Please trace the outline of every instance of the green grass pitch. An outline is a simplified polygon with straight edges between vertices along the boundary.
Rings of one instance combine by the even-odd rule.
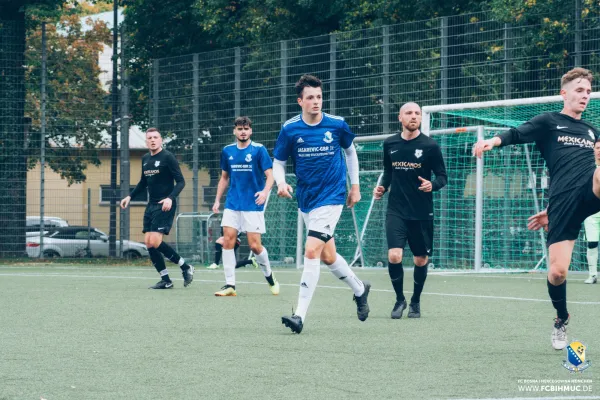
[[[222,270],[212,271],[197,268],[194,283],[184,290],[179,271],[171,267],[176,289],[162,292],[146,289],[159,279],[151,267],[39,265],[0,267],[0,399],[94,400],[99,399],[374,399],[572,398],[600,398],[600,381],[594,381],[600,370],[600,285],[583,285],[584,275],[570,275],[568,290],[570,314],[569,339],[579,339],[588,346],[586,357],[593,363],[585,373],[571,374],[561,366],[566,354],[550,349],[553,309],[548,299],[544,274],[500,275],[449,274],[431,270],[422,297],[422,319],[390,320],[394,297],[386,270],[356,270],[359,278],[373,282],[369,301],[371,312],[367,322],[358,321],[351,291],[324,268],[301,335],[294,335],[281,324],[280,317],[291,312],[297,298],[300,271],[288,269],[274,271],[282,286],[280,296],[272,296],[259,269],[237,270],[238,297],[214,298],[224,279]],[[526,392],[519,382],[524,379],[568,381],[586,379],[593,392]],[[412,289],[412,271],[405,272],[405,289],[408,298]]]

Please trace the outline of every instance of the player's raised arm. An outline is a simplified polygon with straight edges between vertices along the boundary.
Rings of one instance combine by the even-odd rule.
[[[513,144],[520,144],[536,142],[544,139],[544,134],[547,130],[549,121],[548,116],[542,114],[533,118],[517,128],[512,128],[490,139],[478,141],[473,147],[473,156],[480,158],[484,152],[492,150],[495,147],[501,147]]]

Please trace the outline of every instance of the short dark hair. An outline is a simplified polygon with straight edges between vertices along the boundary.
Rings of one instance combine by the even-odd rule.
[[[320,79],[312,75],[308,74],[303,74],[299,79],[295,85],[298,99],[303,97],[303,91],[305,87],[322,88],[322,83]]]
[[[238,116],[234,121],[234,127],[239,126],[247,126],[251,127],[252,126],[252,122],[250,118],[246,116]]]
[[[572,69],[563,75],[561,79],[561,89],[567,84],[577,79],[585,79],[592,83],[593,81],[593,75],[591,71],[586,69],[577,67]]]
[[[160,135],[161,135],[158,129],[153,127],[151,127],[146,130],[146,134],[149,133],[156,132]]]
[[[598,143],[600,143],[600,137],[599,137],[595,140],[594,145]]]

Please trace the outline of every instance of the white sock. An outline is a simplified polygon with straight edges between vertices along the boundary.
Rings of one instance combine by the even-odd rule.
[[[304,256],[304,265],[299,292],[297,308],[293,314],[300,316],[303,322],[304,322],[307,311],[319,279],[320,271],[320,259],[309,259]]]
[[[235,268],[236,264],[235,251],[234,249],[222,249],[222,258],[224,269],[226,284],[229,285],[235,286]]]
[[[364,285],[362,281],[357,277],[349,266],[345,259],[340,255],[336,254],[336,259],[333,264],[329,265],[328,266],[333,275],[347,284],[354,292],[355,296],[360,297],[364,292]]]
[[[598,248],[588,248],[587,251],[587,257],[589,268],[589,275],[592,276],[596,276],[597,274],[598,252]]]
[[[267,249],[263,247],[263,251],[259,254],[255,255],[255,257],[265,277],[271,276],[272,272],[270,265],[270,261],[269,261]]]

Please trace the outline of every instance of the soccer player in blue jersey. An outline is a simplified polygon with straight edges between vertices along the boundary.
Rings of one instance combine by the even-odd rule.
[[[221,165],[222,173],[218,186],[216,196],[212,211],[219,214],[220,200],[227,187],[231,184],[227,197],[221,225],[223,229],[224,238],[222,256],[226,283],[214,296],[236,296],[235,277],[236,259],[234,250],[239,232],[246,232],[248,243],[268,283],[273,295],[279,295],[280,286],[273,276],[271,269],[267,251],[261,244],[261,234],[265,233],[264,206],[273,184],[272,161],[265,147],[250,140],[252,133],[252,121],[247,117],[243,116],[235,119],[233,132],[236,138],[236,142],[225,147],[221,154]]]
[[[291,157],[294,163],[297,180],[297,199],[308,233],[305,246],[304,267],[301,279],[297,308],[293,316],[282,316],[282,323],[296,334],[302,331],[307,311],[319,279],[320,271],[320,261],[324,262],[335,276],[352,288],[357,306],[358,320],[365,321],[370,313],[367,299],[371,285],[359,279],[341,256],[337,254],[333,235],[345,202],[351,208],[360,200],[358,158],[353,143],[354,135],[343,118],[322,112],[322,82],[312,75],[303,75],[295,85],[298,103],[302,109],[302,113],[284,123],[277,140],[274,151],[273,174],[278,187],[278,196],[291,198],[291,187],[285,182],[285,167],[287,159]],[[350,175],[351,190],[346,200],[346,172]],[[345,153],[345,162],[341,152]]]

